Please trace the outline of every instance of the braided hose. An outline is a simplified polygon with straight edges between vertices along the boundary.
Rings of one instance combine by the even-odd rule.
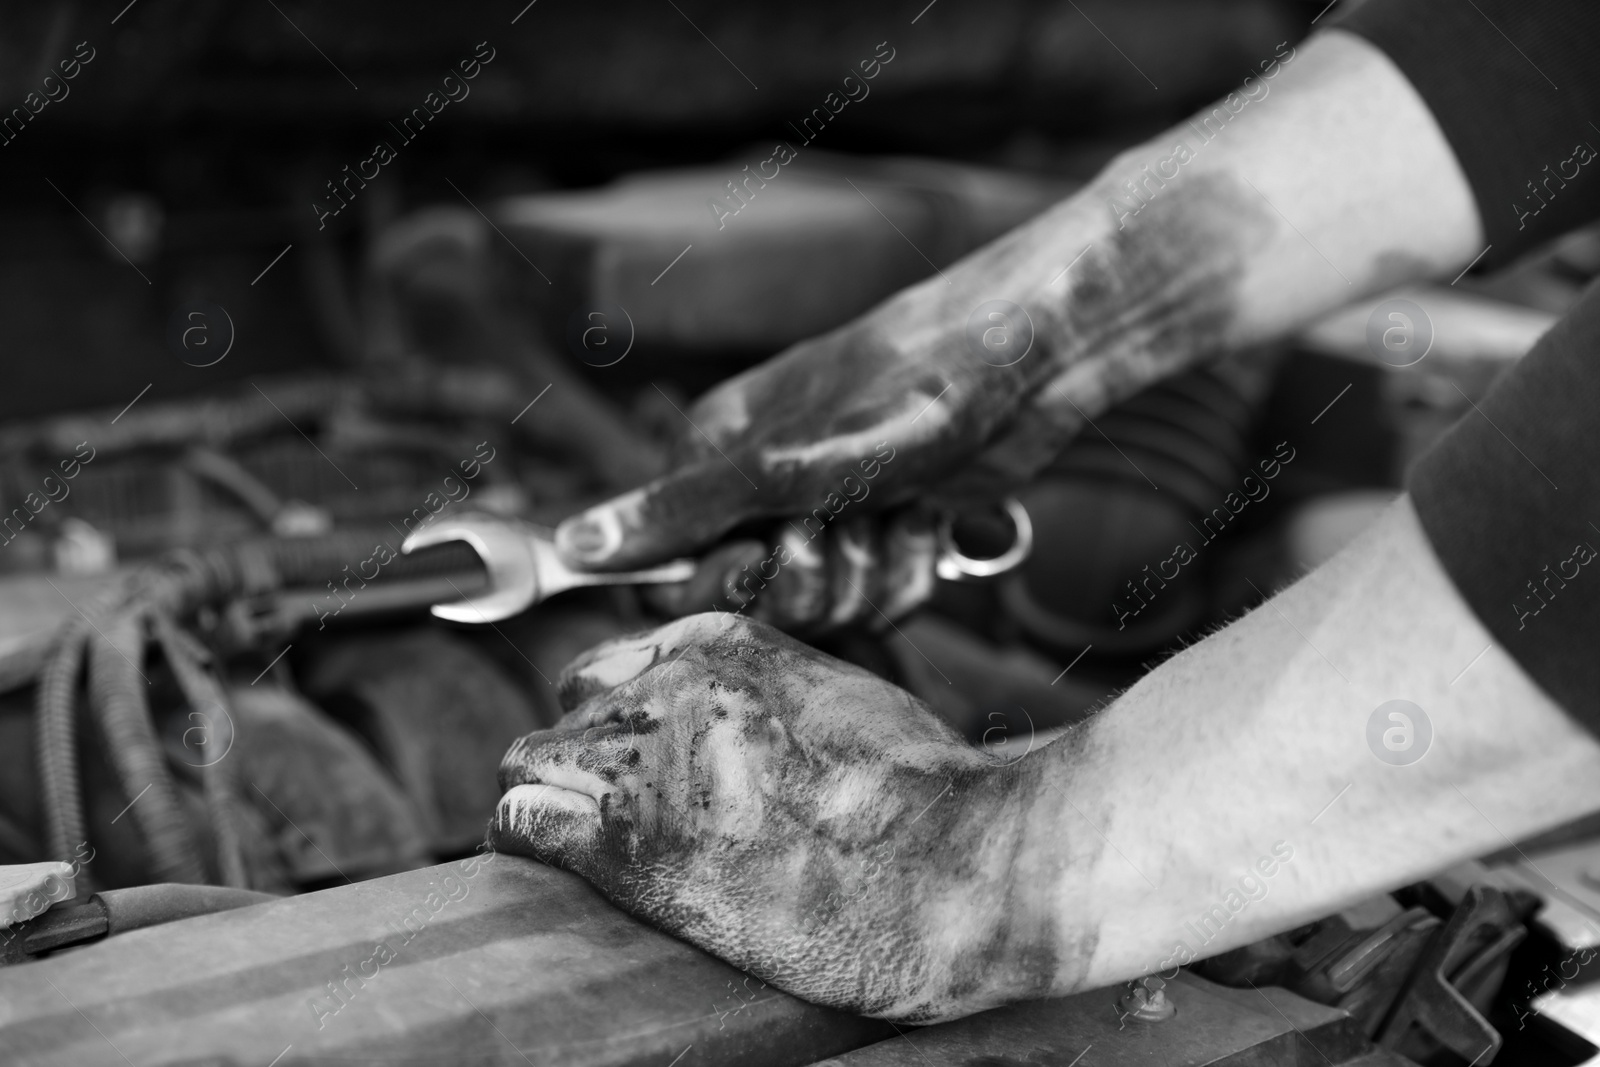
[[[199,768],[222,882],[226,886],[248,888],[249,884],[243,857],[243,846],[234,815],[233,805],[235,798],[232,776],[225,761],[234,739],[234,722],[227,694],[201,661],[204,650],[180,630],[170,614],[162,610],[154,615],[156,637],[190,707],[191,719],[198,715],[203,725],[191,728],[199,730],[203,738]],[[219,714],[218,722],[210,721],[207,708],[215,708]]]
[[[136,665],[143,659],[143,614],[138,606],[111,615],[102,628],[103,639],[90,642],[90,703],[105,738],[113,766],[131,802],[130,809],[146,840],[151,868],[159,881],[205,884],[207,878],[174,782],[168,771],[146,699],[147,682]]]
[[[208,808],[211,816],[213,838],[217,852],[222,884],[229,887],[247,889],[252,888],[249,872],[245,862],[244,839],[240,829],[239,809],[243,802],[235,790],[233,776],[226,771],[219,770],[220,765],[204,769],[204,785]]]
[[[199,552],[181,548],[130,575],[97,604],[88,606],[89,618],[64,623],[57,644],[40,673],[36,699],[37,745],[44,819],[51,856],[70,863],[87,837],[78,770],[75,724],[76,688],[89,642],[89,702],[108,747],[119,782],[128,797],[137,799],[131,809],[150,849],[152,870],[164,881],[206,882],[201,859],[155,731],[146,696],[147,680],[141,675],[145,617],[176,619],[204,604],[219,602],[236,595],[319,583],[339,576],[341,567],[369,552],[377,531],[343,531],[323,538],[257,540]],[[207,806],[211,813],[221,875],[226,885],[247,885],[230,771],[222,760],[201,768]],[[172,624],[172,640],[162,640],[189,703],[216,703],[231,732],[231,711],[222,686],[200,666]],[[434,546],[389,562],[386,572],[396,579],[462,571],[481,566],[474,551],[465,544]]]
[[[79,787],[75,720],[76,692],[83,664],[84,640],[89,630],[88,623],[74,618],[62,627],[56,644],[42,670],[36,692],[35,719],[36,750],[45,819],[47,854],[54,860],[72,863],[79,845],[87,841],[84,813]]]

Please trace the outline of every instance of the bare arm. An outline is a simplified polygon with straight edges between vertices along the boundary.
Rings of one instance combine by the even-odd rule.
[[[1029,755],[1026,846],[1020,851],[1018,876],[1034,886],[1033,902],[1080,948],[1081,971],[1063,970],[1060,989],[1098,985],[1208,956],[1294,926],[1600,807],[1600,744],[1565,715],[1490,638],[1438,564],[1406,498],[1341,554],[1261,607],[1162,665],[1086,726],[1082,739]],[[1394,760],[1421,759],[1400,766],[1381,760],[1369,738],[1369,721],[1381,705],[1397,698],[1417,705],[1409,739],[1400,721],[1379,716]],[[1066,849],[1076,875],[1054,880],[1045,873]]]

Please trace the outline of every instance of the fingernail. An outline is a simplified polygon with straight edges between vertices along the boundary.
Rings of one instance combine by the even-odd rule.
[[[558,550],[575,560],[587,563],[599,563],[613,555],[621,543],[621,530],[615,514],[607,509],[594,509],[561,523],[557,531],[556,542]]]

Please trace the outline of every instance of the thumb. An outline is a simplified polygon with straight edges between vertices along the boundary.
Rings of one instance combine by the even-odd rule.
[[[700,549],[743,520],[758,513],[755,484],[726,457],[713,456],[659,477],[650,483],[566,519],[556,530],[555,544],[563,559],[573,566],[593,570],[618,570],[650,564]]]
[[[494,851],[527,856],[583,874],[602,840],[603,826],[600,808],[592,798],[579,792],[545,784],[520,784],[512,787],[500,801],[488,827],[487,840]]]

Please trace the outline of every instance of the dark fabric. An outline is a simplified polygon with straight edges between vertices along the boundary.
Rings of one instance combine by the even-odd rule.
[[[1473,188],[1491,249],[1477,267],[1496,266],[1582,222],[1600,217],[1600,97],[1600,3],[1595,0],[1370,0],[1333,24],[1365,37],[1385,52],[1411,81],[1439,122]]]
[[[1494,637],[1556,701],[1593,731],[1600,732],[1600,472],[1600,283],[1594,284],[1581,299],[1483,399],[1412,467],[1406,484],[1429,539],[1456,586]]]
[[[1600,732],[1600,441],[1600,288],[1592,286],[1573,310],[1412,468],[1406,483],[1425,531],[1451,579],[1493,636],[1552,697],[1593,731]],[[1473,190],[1490,247],[1477,269],[1500,264],[1600,214],[1600,55],[1600,0],[1370,0],[1332,23],[1364,37],[1386,52],[1414,86],[1438,120]]]

